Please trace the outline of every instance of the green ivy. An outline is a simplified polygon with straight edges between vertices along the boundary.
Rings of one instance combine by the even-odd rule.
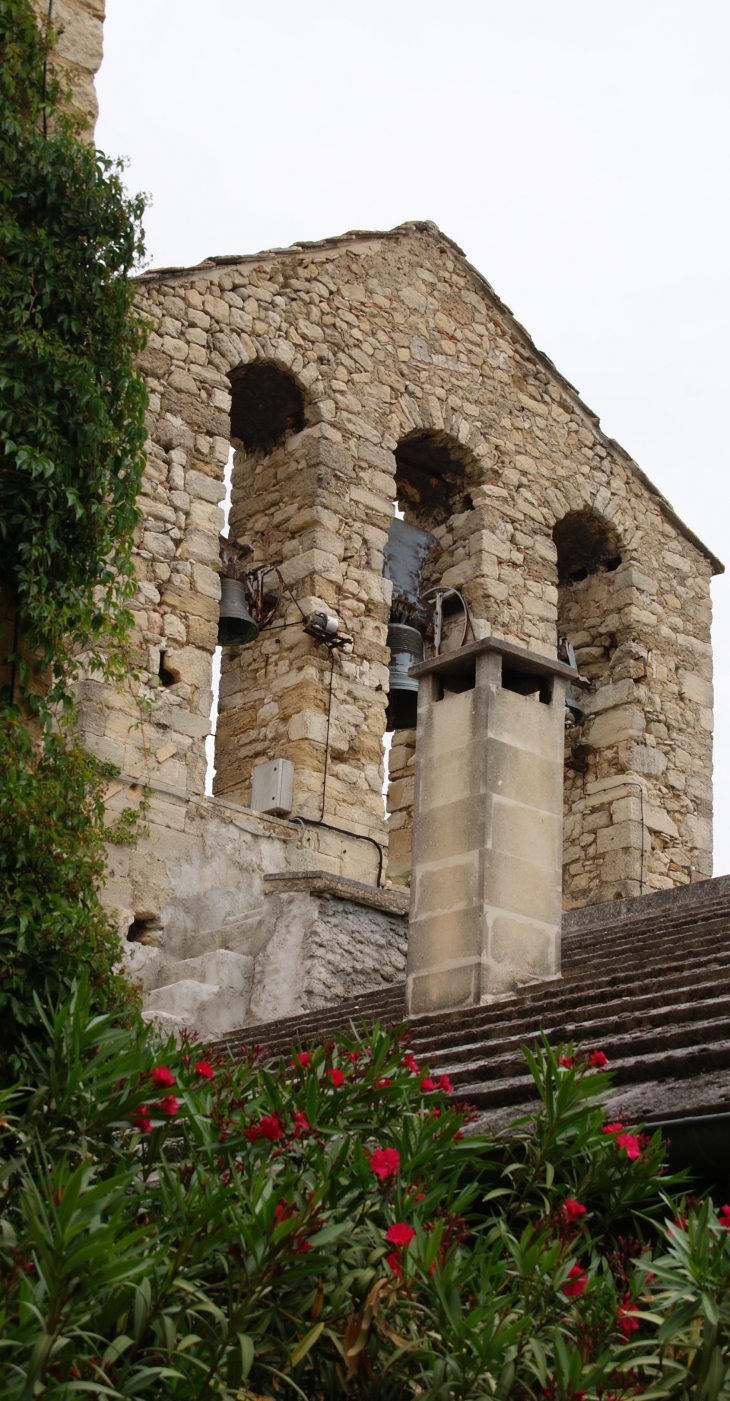
[[[3,309],[0,345],[0,583],[17,610],[21,634],[50,682],[43,702],[31,700],[47,714],[54,701],[69,704],[68,684],[81,656],[108,675],[123,668],[121,645],[131,623],[127,605],[135,590],[131,549],[144,456],[146,391],[134,364],[147,332],[133,309],[134,289],[130,274],[142,255],[142,197],[126,197],[120,167],[80,138],[77,123],[64,113],[59,85],[52,81],[44,95],[44,64],[49,37],[40,30],[32,0],[0,0],[0,298]],[[27,697],[29,674],[19,654],[14,664]],[[6,636],[3,651],[11,653],[15,642]]]
[[[93,758],[80,744],[53,734],[46,737],[39,758],[15,711],[0,716],[0,1015],[0,1081],[25,1073],[27,1054],[23,1038],[43,1038],[42,1009],[68,994],[80,971],[86,968],[96,1010],[112,1009],[123,1017],[136,1005],[134,994],[114,968],[120,957],[120,941],[98,895],[104,872],[104,811],[101,793],[118,770]]]

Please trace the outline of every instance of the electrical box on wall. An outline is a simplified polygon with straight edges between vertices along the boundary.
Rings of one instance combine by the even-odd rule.
[[[287,759],[276,759],[254,767],[252,774],[252,784],[251,807],[253,811],[270,815],[287,816],[292,812],[293,797],[294,763]]]

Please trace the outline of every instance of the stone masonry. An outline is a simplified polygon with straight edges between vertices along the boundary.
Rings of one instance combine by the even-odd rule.
[[[130,956],[156,1016],[209,1030],[280,1015],[382,984],[404,967],[403,895],[390,911],[376,902],[377,847],[391,846],[391,883],[408,886],[416,731],[394,734],[387,822],[382,801],[392,585],[383,575],[383,553],[397,500],[407,522],[432,532],[422,582],[459,588],[470,606],[475,637],[492,636],[551,657],[565,637],[591,686],[571,709],[565,748],[564,888],[567,908],[688,884],[711,874],[712,696],[709,582],[722,568],[590,411],[453,242],[432,224],[413,222],[383,234],[354,232],[318,243],[147,272],[139,280],[139,305],[151,328],[141,365],[149,390],[148,439],[136,557],[138,587],[128,683],[114,688],[89,675],[79,686],[79,720],[89,747],[121,770],[107,796],[108,819],[145,798],[136,844],[110,847],[106,901],[131,939]],[[232,446],[235,451],[230,535],[248,545],[250,565],[278,565],[287,590],[275,622],[251,644],[224,653],[216,748],[216,797],[204,795],[218,613],[223,477]],[[73,104],[93,127],[97,109],[92,80],[101,60],[103,0],[54,0],[53,19],[61,33],[54,61],[73,83]],[[252,767],[268,758],[290,758],[295,766],[293,820],[267,818],[249,809]],[[334,655],[302,630],[302,615],[316,609],[336,614],[352,643]],[[296,893],[307,872],[325,885]],[[275,880],[295,881],[288,894]]]
[[[430,224],[406,224],[388,234],[353,234],[314,245],[142,274],[139,301],[152,329],[142,363],[150,393],[148,457],[138,555],[137,659],[146,669],[146,716],[140,723],[134,696],[114,698],[87,682],[84,720],[92,744],[139,782],[145,775],[194,796],[203,792],[219,590],[218,533],[237,379],[247,367],[271,366],[301,397],[303,420],[272,445],[248,449],[236,435],[231,534],[250,545],[252,563],[279,564],[289,592],[274,626],[250,645],[225,652],[216,751],[217,794],[246,808],[252,764],[268,757],[289,757],[295,764],[295,814],[321,816],[330,673],[327,651],[301,631],[301,613],[317,607],[336,613],[354,644],[333,663],[325,821],[355,836],[311,828],[315,860],[331,872],[373,881],[373,849],[356,836],[388,842],[381,797],[390,583],[383,578],[383,550],[396,498],[408,518],[437,537],[423,577],[462,589],[476,630],[554,656],[559,632],[566,634],[591,685],[582,722],[567,731],[565,859],[568,906],[684,883],[711,872],[711,726],[710,577],[721,568],[617,443],[605,439],[594,416],[451,241]],[[391,804],[397,823],[395,879],[407,880],[408,776],[399,772]],[[412,761],[412,735],[395,736],[395,762]]]

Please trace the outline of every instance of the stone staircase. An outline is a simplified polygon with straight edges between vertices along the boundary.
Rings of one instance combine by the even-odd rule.
[[[455,1096],[479,1107],[495,1129],[528,1107],[535,1091],[520,1049],[545,1033],[552,1044],[573,1041],[605,1051],[615,1076],[608,1106],[634,1120],[656,1121],[730,1111],[730,876],[577,912],[564,918],[562,979],[524,989],[516,995],[494,1004],[422,1016],[412,1020],[413,1048],[423,1065],[451,1077]],[[248,1028],[217,1043],[230,1049],[255,1040],[273,1056],[285,1053],[293,1043],[309,1044],[332,1030],[379,1019],[389,1022],[405,1021],[404,984],[309,1014]]]

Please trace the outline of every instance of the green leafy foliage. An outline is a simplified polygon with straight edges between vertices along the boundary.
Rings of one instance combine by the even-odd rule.
[[[80,744],[55,735],[46,735],[39,758],[15,711],[0,716],[0,1083],[23,1072],[27,1059],[23,1037],[45,1036],[39,1009],[67,994],[84,966],[88,971],[95,1007],[124,1010],[134,1006],[134,996],[113,968],[119,956],[119,941],[97,893],[103,876],[104,838],[102,791],[117,770],[96,760]]]
[[[134,590],[131,548],[143,462],[145,389],[133,363],[144,343],[144,327],[132,311],[133,287],[129,274],[142,253],[142,199],[125,197],[120,168],[82,141],[59,102],[59,86],[52,82],[43,103],[45,43],[31,0],[0,0],[0,298],[3,308],[0,342],[0,581],[16,608],[27,646],[51,676],[44,707],[67,698],[67,682],[80,651],[108,672],[131,620],[126,605]],[[27,683],[27,670],[19,653],[18,676]]]
[[[661,1141],[605,1123],[600,1101],[608,1080],[580,1056],[568,1067],[546,1044],[528,1059],[541,1098],[534,1115],[497,1141],[462,1131],[469,1111],[456,1109],[406,1050],[406,1034],[373,1026],[366,1036],[342,1036],[268,1067],[255,1048],[237,1059],[206,1057],[201,1047],[160,1047],[146,1027],[121,1028],[109,1015],[94,1015],[84,981],[44,1022],[47,1039],[32,1050],[32,1086],[5,1091],[1,1132],[0,1389],[2,1396],[254,1399],[300,1396],[308,1401],[517,1398],[545,1401],[659,1396],[716,1401],[726,1388],[729,1250],[728,1228],[711,1207],[672,1203]]]

